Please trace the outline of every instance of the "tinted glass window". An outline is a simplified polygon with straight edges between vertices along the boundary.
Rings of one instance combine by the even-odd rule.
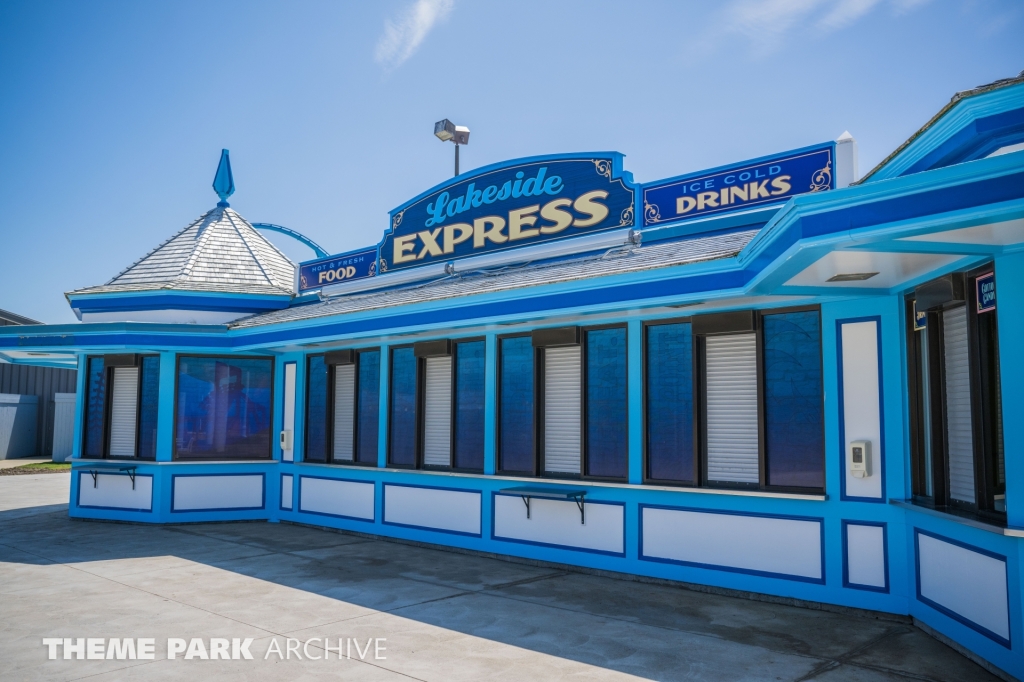
[[[817,311],[765,315],[763,319],[763,344],[766,471],[768,485],[819,488],[824,486],[823,385],[822,381],[820,319]]]
[[[83,455],[87,457],[100,458],[104,456],[104,429],[106,413],[106,378],[105,363],[102,357],[88,358],[86,394],[85,434],[84,439]]]
[[[159,397],[159,378],[160,356],[146,356],[141,359],[141,371],[140,378],[141,384],[139,412],[138,457],[145,459],[155,459],[156,455],[158,409]]]
[[[693,432],[693,371],[691,326],[688,322],[651,326],[647,328],[646,368],[647,462],[649,479],[694,483]]]
[[[177,457],[184,459],[262,459],[271,457],[272,359],[183,357],[178,362],[177,400],[175,430]]]
[[[484,449],[484,393],[485,371],[485,341],[461,342],[456,345],[455,447],[454,466],[458,468],[483,470]]]
[[[322,355],[308,357],[307,387],[307,406],[305,418],[306,434],[306,447],[303,460],[321,462],[326,461],[328,416],[328,368]]]
[[[380,384],[380,351],[365,351],[358,355],[358,400],[356,462],[376,464],[378,455],[379,398]]]
[[[622,328],[587,331],[586,361],[587,403],[587,453],[586,471],[591,476],[625,477],[627,473],[627,405],[626,329]]]
[[[500,417],[499,468],[503,471],[532,473],[534,469],[534,351],[530,336],[500,339],[500,372],[501,376],[500,397]]]
[[[407,465],[416,465],[417,426],[416,421],[417,383],[417,361],[412,347],[393,349],[392,356],[390,435],[390,460],[392,464]]]

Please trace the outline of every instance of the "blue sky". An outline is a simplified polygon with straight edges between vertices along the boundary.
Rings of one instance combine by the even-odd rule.
[[[434,121],[447,117],[472,129],[471,145],[463,149],[462,170],[520,156],[586,150],[620,150],[637,181],[648,181],[829,140],[848,130],[858,139],[862,174],[876,164],[941,108],[954,93],[1024,70],[1024,4],[1017,0],[727,0],[717,3],[556,1],[393,0],[386,2],[6,2],[0,3],[0,308],[52,323],[75,321],[62,292],[104,282],[217,203],[211,185],[221,147],[231,149],[236,188],[231,205],[250,221],[279,223],[307,234],[333,253],[377,243],[387,224],[387,211],[451,175],[453,148],[431,136]],[[312,257],[308,249],[271,236],[296,261]]]

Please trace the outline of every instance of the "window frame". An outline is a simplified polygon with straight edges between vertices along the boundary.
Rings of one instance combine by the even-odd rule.
[[[325,358],[331,351],[306,354],[306,379],[305,383],[303,461],[318,464],[325,464],[339,466],[353,466],[377,468],[378,462],[358,462],[359,421],[360,361],[362,353],[376,351],[381,354],[380,363],[384,363],[380,345],[355,348],[333,349],[351,351],[353,356],[354,378],[353,444],[353,460],[335,460],[333,456],[334,434],[335,426],[333,417],[334,411],[335,381],[337,364],[325,364],[327,372],[325,407],[325,442],[323,456],[323,461],[308,459],[309,443],[310,361],[317,357]],[[380,417],[378,413],[378,434]]]
[[[824,494],[827,483],[827,446],[824,356],[824,343],[821,307],[818,303],[777,308],[749,309],[722,312],[752,312],[754,324],[754,330],[713,334],[694,332],[691,327],[692,345],[694,468],[692,483],[668,479],[650,478],[649,460],[648,387],[647,375],[648,363],[648,335],[650,327],[670,324],[693,323],[697,315],[662,318],[643,321],[641,374],[642,390],[642,460],[644,484],[685,488],[700,488],[817,495]],[[814,312],[818,314],[819,324],[818,364],[822,382],[821,465],[823,486],[819,487],[805,487],[768,484],[767,419],[765,397],[767,385],[765,378],[764,355],[764,316],[799,312]],[[751,333],[755,334],[756,360],[758,438],[758,483],[709,483],[707,476],[707,394],[705,341],[708,336],[725,336]]]
[[[435,471],[482,474],[485,466],[478,468],[454,467],[458,393],[457,388],[457,378],[458,346],[463,343],[480,342],[485,344],[484,357],[486,374],[486,336],[480,336],[455,338],[431,339],[427,341],[448,341],[450,345],[450,355],[451,361],[450,384],[449,465],[429,465],[425,463],[425,418],[426,396],[426,357],[417,357],[417,441],[416,468],[425,471]]]
[[[152,357],[161,358],[160,353],[108,353],[86,355],[85,400],[83,415],[83,427],[80,434],[82,459],[95,460],[108,459],[118,461],[156,461],[156,457],[139,457],[140,429],[142,414],[143,358]],[[135,457],[110,456],[110,445],[112,412],[113,370],[117,368],[131,366],[138,368],[135,428]],[[89,374],[91,361],[98,358],[104,359],[104,399],[102,427],[102,455],[98,457],[86,455],[88,428],[88,410]],[[134,355],[137,363],[133,365],[108,365],[107,357]],[[160,375],[158,368],[157,379],[159,384]]]
[[[929,331],[927,347],[923,347],[915,329],[914,313],[917,297],[915,290],[904,295],[904,315],[907,361],[906,387],[909,397],[908,401],[910,438],[911,499],[915,504],[954,514],[976,516],[988,521],[1006,522],[1006,512],[995,510],[996,495],[1002,494],[1005,503],[1005,486],[1001,494],[992,480],[998,470],[997,453],[1000,438],[1005,443],[1004,434],[993,428],[985,416],[985,389],[976,283],[977,277],[997,272],[994,260],[981,265],[949,274],[964,277],[964,301],[950,301],[925,311]],[[966,307],[973,468],[975,504],[953,499],[950,493],[949,465],[948,422],[945,394],[946,377],[943,312],[962,306]],[[925,407],[929,409],[932,468],[928,472],[925,454]],[[928,401],[924,402],[918,367],[922,361],[928,363],[929,382]],[[1002,392],[998,374],[1000,352],[998,334],[991,340],[995,356],[996,388]],[[932,483],[932,496],[926,494],[925,481],[930,476]],[[998,308],[988,313],[998,315]],[[943,279],[946,275],[923,284]]]
[[[175,373],[173,415],[172,429],[170,434],[172,446],[172,460],[198,463],[214,461],[247,462],[262,462],[273,459],[275,442],[274,433],[274,385],[276,369],[275,357],[267,355],[242,355],[189,353],[175,355]],[[179,457],[176,436],[177,431],[180,370],[181,360],[186,358],[209,359],[264,360],[269,362],[270,370],[269,384],[271,393],[269,403],[271,412],[270,417],[270,436],[268,444],[267,456],[258,458],[229,458],[225,460],[218,460],[211,458]]]
[[[394,426],[393,411],[395,395],[394,386],[395,379],[394,364],[394,351],[408,348],[414,350],[415,342],[388,346],[388,378],[387,435],[386,463],[388,468],[411,470],[417,470],[421,468],[422,448],[422,421],[423,417],[421,364],[418,358],[414,358],[416,362],[415,376],[416,382],[415,413],[415,455],[413,464],[407,464],[395,463],[392,458],[394,445],[393,430]]]
[[[558,480],[579,480],[620,483],[628,482],[629,468],[629,452],[628,429],[630,408],[628,398],[629,376],[629,340],[628,325],[625,321],[594,325],[568,325],[578,327],[581,369],[580,392],[580,473],[546,472],[544,466],[544,402],[545,350],[547,346],[533,346],[534,359],[533,408],[534,415],[533,442],[533,473],[500,469],[501,459],[501,390],[502,384],[501,363],[501,340],[509,338],[532,338],[533,331],[504,334],[497,337],[496,423],[495,444],[497,476],[524,477]],[[624,406],[626,413],[627,438],[626,445],[626,471],[622,477],[597,476],[587,473],[589,457],[588,438],[588,403],[587,399],[589,358],[587,333],[604,329],[622,329],[625,333],[625,347],[626,393]]]

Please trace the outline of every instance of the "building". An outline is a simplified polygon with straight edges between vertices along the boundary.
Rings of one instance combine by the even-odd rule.
[[[35,396],[35,402],[28,405],[30,411],[34,409],[34,428],[28,439],[35,445],[28,451],[28,455],[55,456],[55,426],[56,430],[56,458],[62,459],[67,445],[72,437],[69,424],[62,420],[65,395],[69,401],[76,388],[76,358],[71,355],[56,361],[52,360],[49,353],[38,355],[14,352],[14,356],[22,362],[15,365],[4,352],[0,350],[0,393],[9,401],[18,396]],[[38,321],[0,309],[0,326],[29,325],[42,325]],[[9,429],[22,420],[20,416],[12,418],[12,423],[0,426],[0,460],[10,453],[8,448],[11,444]],[[5,409],[16,410],[16,403],[8,402]]]
[[[31,352],[74,359],[80,369],[70,516],[150,523],[255,520],[309,524],[571,565],[913,616],[924,626],[1016,677],[1024,677],[1021,545],[1024,527],[1024,386],[1024,357],[1012,352],[1024,325],[1024,74],[959,94],[914,136],[858,181],[853,138],[650,183],[635,184],[616,153],[568,154],[513,160],[460,175],[397,207],[378,246],[294,265],[227,204],[234,187],[225,154],[214,182],[220,203],[106,284],[67,294],[83,324],[0,329],[0,350],[19,363]]]

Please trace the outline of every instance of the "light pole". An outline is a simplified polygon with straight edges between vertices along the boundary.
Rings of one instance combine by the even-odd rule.
[[[436,137],[442,141],[452,141],[455,145],[455,176],[459,175],[459,146],[468,144],[470,131],[466,126],[457,126],[447,119],[443,119],[435,124],[434,133]]]

